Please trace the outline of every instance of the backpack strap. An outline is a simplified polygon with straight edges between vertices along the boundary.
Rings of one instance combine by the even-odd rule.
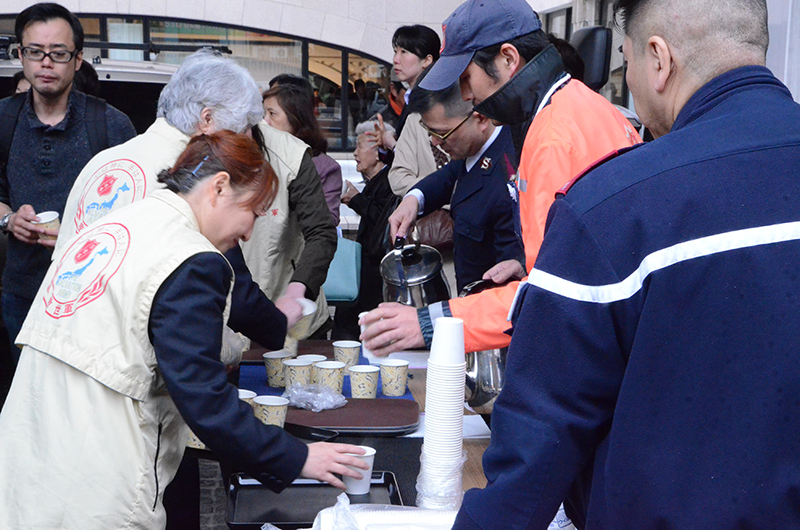
[[[106,114],[107,104],[105,100],[88,95],[86,95],[86,102],[85,119],[90,147],[93,156],[109,147],[106,123]]]
[[[12,96],[8,99],[8,103],[2,113],[0,113],[0,175],[4,174],[8,161],[10,150],[12,140],[27,93],[23,93]]]

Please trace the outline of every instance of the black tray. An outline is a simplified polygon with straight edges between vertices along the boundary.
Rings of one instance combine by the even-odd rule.
[[[275,493],[256,481],[240,473],[232,476],[228,496],[226,522],[230,528],[237,530],[259,530],[267,522],[283,530],[295,530],[311,527],[318,512],[325,508],[335,506],[337,497],[343,492],[327,484],[309,479],[299,479],[294,482],[280,494]],[[404,505],[393,472],[374,471],[372,475],[370,493],[363,495],[349,495],[351,504],[383,504]]]
[[[311,427],[290,423],[284,423],[284,430],[296,437],[306,441],[315,442],[329,442],[335,440],[339,434],[337,431],[327,429]],[[185,456],[210,460],[219,461],[219,459],[211,450],[187,447],[185,450]]]

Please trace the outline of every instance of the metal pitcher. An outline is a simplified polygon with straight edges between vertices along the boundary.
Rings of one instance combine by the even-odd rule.
[[[441,254],[432,247],[420,244],[418,239],[407,246],[403,237],[396,237],[394,245],[394,249],[385,255],[381,262],[380,273],[383,279],[383,299],[387,302],[396,302],[418,308],[440,301],[450,299],[450,290],[443,271]]]
[[[474,411],[481,414],[490,414],[496,399],[503,387],[505,379],[505,373],[507,348],[496,349],[466,353],[466,367],[465,398],[467,402]],[[476,293],[488,288],[499,286],[488,280],[479,280],[464,287],[460,294],[461,297]]]

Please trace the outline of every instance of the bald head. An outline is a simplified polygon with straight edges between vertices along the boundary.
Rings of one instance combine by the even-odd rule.
[[[727,71],[746,65],[764,65],[769,41],[768,33],[766,0],[616,0],[614,7],[617,18],[625,33],[631,40],[633,53],[642,53],[650,36],[661,36],[671,47],[676,58],[680,60],[687,72],[703,83]]]

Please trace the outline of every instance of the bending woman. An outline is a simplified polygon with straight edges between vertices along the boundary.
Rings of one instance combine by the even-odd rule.
[[[163,489],[172,480],[183,454],[189,428],[224,461],[256,478],[278,492],[300,475],[344,486],[333,474],[359,475],[345,466],[365,467],[346,452],[362,453],[356,446],[318,443],[307,446],[278,427],[263,425],[227,381],[220,355],[233,273],[222,253],[250,236],[256,216],[263,215],[276,192],[277,179],[253,140],[225,131],[193,138],[173,168],[158,175],[167,188],[113,213],[82,232],[56,255],[17,340],[23,347],[20,363],[0,420],[0,528],[165,528],[166,520],[162,503]]]

